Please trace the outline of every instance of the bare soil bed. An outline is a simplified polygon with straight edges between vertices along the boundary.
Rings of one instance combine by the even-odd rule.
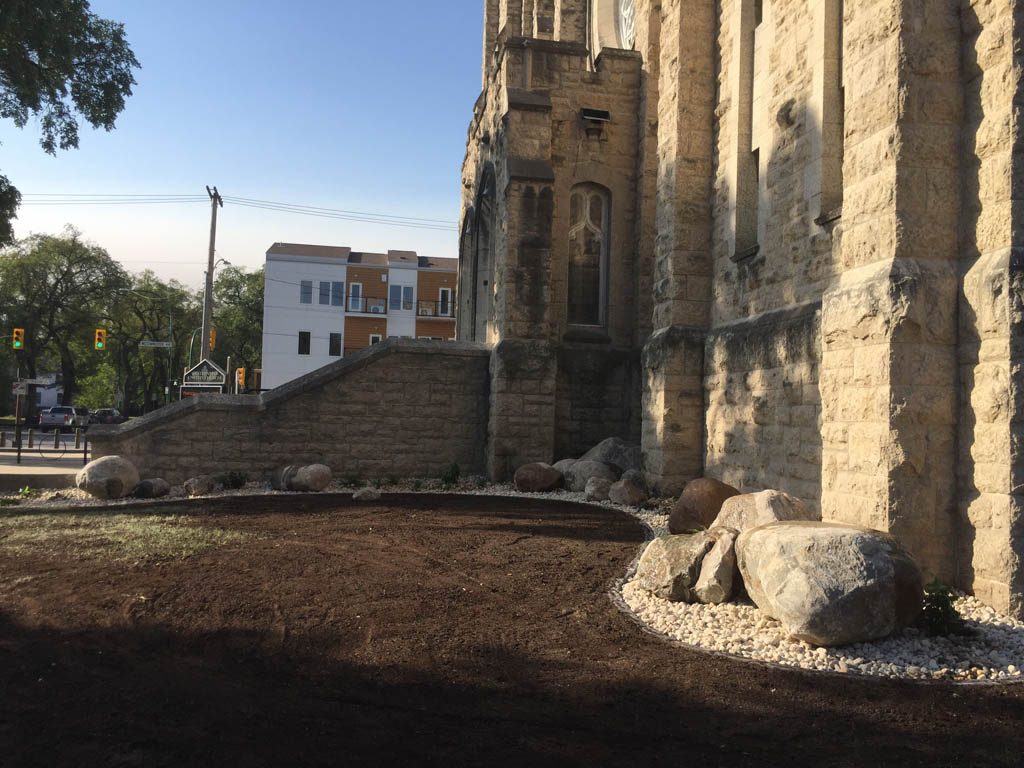
[[[1024,686],[961,687],[825,677],[743,663],[673,647],[643,632],[608,600],[608,590],[636,555],[645,534],[636,519],[607,509],[531,499],[404,495],[361,506],[342,496],[279,496],[228,498],[158,506],[80,510],[0,510],[0,763],[6,766],[360,765],[409,764],[481,765],[906,766],[1018,766],[1024,751]]]

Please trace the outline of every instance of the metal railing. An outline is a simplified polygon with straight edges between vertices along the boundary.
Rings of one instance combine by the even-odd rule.
[[[58,429],[54,430],[52,435],[22,426],[20,430],[16,429],[10,433],[0,429],[0,454],[15,454],[17,464],[21,464],[23,454],[29,451],[36,453],[43,459],[60,459],[69,454],[75,455],[81,452],[83,466],[89,462],[89,442],[84,430],[79,428],[72,433],[65,433]]]
[[[455,318],[455,307],[453,301],[440,302],[430,301],[419,301],[417,304],[417,317],[450,318]]]
[[[387,300],[382,298],[366,297],[349,297],[347,304],[347,311],[351,313],[364,314],[383,315],[387,314]]]
[[[454,301],[409,301],[404,299],[392,302],[388,299],[372,297],[348,297],[346,304],[347,313],[355,314],[386,315],[390,312],[409,311],[415,311],[416,317],[455,319],[455,308]]]

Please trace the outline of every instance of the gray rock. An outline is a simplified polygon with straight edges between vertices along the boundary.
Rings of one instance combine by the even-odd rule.
[[[638,470],[627,470],[621,474],[620,480],[628,480],[644,490],[644,492],[649,493],[650,489],[647,484],[642,472]]]
[[[710,528],[714,523],[726,500],[741,493],[736,488],[713,478],[702,477],[687,482],[679,499],[671,512],[669,522],[669,532],[678,534]]]
[[[353,493],[353,500],[360,502],[368,502],[379,501],[381,498],[381,494],[379,490],[371,487],[365,487]]]
[[[631,445],[616,436],[602,441],[581,457],[580,461],[596,461],[611,465],[617,468],[620,474],[628,470],[642,470],[642,456],[640,446]]]
[[[219,485],[216,479],[210,475],[203,475],[191,478],[185,481],[184,486],[186,493],[191,497],[207,495],[219,489]]]
[[[135,489],[133,494],[136,498],[145,499],[151,499],[160,498],[166,496],[170,493],[171,487],[169,483],[161,478],[150,479],[142,480]]]
[[[585,488],[586,500],[595,502],[604,501],[609,499],[609,492],[613,482],[606,478],[594,477],[587,481]]]
[[[515,471],[514,482],[517,490],[524,492],[546,493],[561,487],[563,480],[562,472],[550,465],[542,462],[536,462],[521,466]]]
[[[880,639],[910,625],[920,612],[923,594],[922,577],[916,564],[894,537],[877,531],[834,523],[806,522],[785,522],[766,525],[741,533],[737,541],[737,560],[748,594],[761,611],[778,620],[792,637],[817,646],[834,646]]]
[[[739,495],[726,499],[722,505],[721,510],[710,527],[720,527],[731,528],[741,532],[769,523],[789,521],[819,521],[820,516],[800,500],[784,492],[775,490],[767,490],[756,493]]]
[[[638,561],[637,576],[640,586],[656,596],[675,602],[696,602],[695,587],[699,577],[703,560],[715,543],[715,538],[705,531],[694,534],[661,536],[650,542]]]
[[[699,602],[709,604],[719,604],[727,602],[732,598],[739,578],[735,547],[738,534],[733,529],[716,528],[708,532],[715,540],[713,547],[705,556],[702,562],[700,573],[693,591]]]
[[[564,475],[567,471],[570,468],[576,463],[577,459],[563,459],[557,462],[552,466]]]
[[[332,470],[324,464],[314,464],[301,467],[294,474],[288,483],[288,490],[302,492],[321,492],[328,487],[332,479]]]
[[[625,477],[612,484],[609,490],[609,499],[613,502],[625,506],[638,507],[645,503],[649,497],[644,487],[633,479]]]
[[[272,489],[280,491],[288,491],[292,480],[300,469],[300,465],[286,465],[276,468],[271,474],[270,482]]]
[[[76,474],[76,486],[95,498],[104,499],[118,499],[131,495],[140,481],[139,473],[132,462],[120,456],[107,456],[90,462]]]
[[[620,474],[612,467],[602,462],[587,460],[581,460],[574,463],[564,474],[566,488],[571,491],[578,492],[585,492],[587,481],[594,477],[605,479],[615,483]]]

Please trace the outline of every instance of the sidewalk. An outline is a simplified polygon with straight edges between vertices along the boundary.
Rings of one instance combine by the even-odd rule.
[[[37,450],[24,450],[22,457],[22,463],[18,466],[14,452],[0,452],[0,493],[12,493],[27,485],[37,489],[56,489],[73,487],[75,474],[83,467],[82,456],[78,454],[72,458],[48,459],[41,458]]]

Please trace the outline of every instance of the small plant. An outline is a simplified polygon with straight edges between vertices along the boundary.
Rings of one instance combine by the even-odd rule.
[[[424,482],[420,479],[414,479],[412,482],[412,490],[416,492],[421,491]]]
[[[387,479],[388,485],[393,487],[398,485],[399,481],[398,477],[393,475],[389,475]]]
[[[453,462],[441,474],[440,479],[444,487],[452,487],[458,483],[460,476],[460,468],[458,464]]]
[[[357,475],[350,475],[345,481],[345,485],[349,487],[360,487],[362,484],[362,479]]]
[[[27,485],[19,489],[18,494],[21,499],[30,499],[39,496],[40,492],[38,489],[33,489],[31,486]]]
[[[377,490],[381,489],[384,485],[384,480],[381,478],[377,478],[373,481],[373,485]]]
[[[218,476],[217,481],[224,489],[231,490],[235,490],[243,488],[248,481],[248,477],[247,473],[236,471],[229,471]]]
[[[20,501],[18,499],[10,497],[0,497],[0,507],[11,507],[19,505]]]
[[[925,587],[922,611],[919,620],[920,627],[930,636],[943,636],[967,634],[967,627],[954,606],[954,594],[952,590],[936,580]]]
[[[481,489],[485,488],[489,486],[490,482],[487,476],[483,475],[478,475],[475,477],[475,481],[477,488]]]

